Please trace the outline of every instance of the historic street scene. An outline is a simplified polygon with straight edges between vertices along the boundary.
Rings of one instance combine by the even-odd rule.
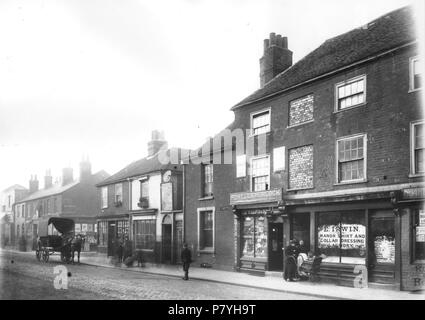
[[[6,1],[0,5],[0,300],[423,300],[425,296],[425,198],[423,54],[424,50],[424,4],[421,0],[359,1],[246,1],[94,1]],[[179,314],[178,304],[168,312]]]

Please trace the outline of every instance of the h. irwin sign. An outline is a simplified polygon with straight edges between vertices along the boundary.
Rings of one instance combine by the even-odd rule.
[[[246,204],[259,203],[278,202],[282,200],[282,189],[274,189],[270,190],[261,191],[253,192],[248,192],[230,193],[230,205]]]

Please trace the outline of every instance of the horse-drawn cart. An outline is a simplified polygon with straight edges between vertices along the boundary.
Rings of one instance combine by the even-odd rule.
[[[60,254],[61,261],[67,263],[71,262],[71,242],[73,238],[74,226],[74,221],[71,219],[55,217],[51,217],[46,221],[42,224],[39,225],[39,237],[37,242],[36,255],[37,260],[45,262],[49,262],[49,257],[54,254]],[[51,223],[55,228],[61,235],[48,235],[48,227]]]

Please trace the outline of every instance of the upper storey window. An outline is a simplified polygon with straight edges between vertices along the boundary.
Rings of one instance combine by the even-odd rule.
[[[410,66],[409,70],[410,76],[410,91],[414,91],[420,89],[422,85],[422,81],[421,80],[422,76],[421,72],[422,70],[422,66],[420,61],[418,57],[416,57],[410,59]]]
[[[261,111],[257,113],[252,114],[251,117],[251,133],[252,135],[256,135],[266,133],[270,131],[270,110],[264,110],[266,111]]]
[[[365,103],[366,99],[366,76],[360,76],[362,77],[357,77],[336,85],[336,111],[338,111],[349,108],[357,106]]]

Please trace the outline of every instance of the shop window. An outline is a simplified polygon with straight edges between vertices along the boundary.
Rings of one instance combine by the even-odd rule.
[[[354,107],[365,103],[366,99],[366,76],[362,76],[360,77],[354,78],[344,82],[336,85],[336,110],[339,111],[348,108]]]
[[[242,257],[266,257],[267,247],[267,234],[265,226],[265,218],[262,216],[247,216],[243,218],[242,243]]]
[[[366,135],[355,136],[346,138],[342,138],[337,140],[337,155],[338,159],[337,163],[338,167],[338,182],[361,182],[365,180],[366,176],[366,163],[365,159],[366,149]]]
[[[211,196],[213,195],[213,164],[203,164],[202,167],[202,180],[203,188],[202,192],[204,197]]]
[[[155,234],[156,220],[154,219],[150,219],[146,220],[138,220],[134,221],[135,248],[143,250],[154,250],[155,246],[155,238],[156,232]]]
[[[413,219],[412,217],[413,227],[412,233],[413,239],[413,249],[413,261],[425,261],[425,210],[414,210],[413,213]]]
[[[422,86],[421,64],[419,59],[420,58],[416,57],[410,59],[410,66],[409,70],[410,76],[410,91],[414,91],[420,89]]]
[[[251,164],[252,182],[252,191],[260,191],[269,190],[270,182],[270,160],[269,156],[261,156],[263,157],[253,158]]]
[[[425,121],[419,121],[411,123],[411,174],[416,175],[420,175],[425,173],[424,165],[424,142],[425,138],[424,125]]]
[[[266,133],[270,131],[270,110],[265,110],[267,111],[261,111],[257,113],[251,115],[251,134],[253,135],[257,135]]]
[[[356,212],[352,213],[321,213],[318,215],[317,234],[317,248],[319,252],[326,255],[325,262],[365,264],[366,248],[366,234],[365,217],[363,213]]]
[[[128,236],[129,222],[126,220],[119,220],[121,221],[117,221],[117,238],[123,240],[127,238],[128,238]]]
[[[395,264],[395,237],[394,218],[393,216],[385,217],[374,217],[372,216],[370,220],[369,229],[369,265],[382,264]]]
[[[101,188],[101,202],[102,208],[107,208],[108,206],[108,187],[106,186]]]
[[[198,236],[199,234],[198,241],[198,246],[199,250],[214,250],[214,210],[207,210],[203,211],[199,210],[198,213],[198,219],[199,227]]]
[[[102,246],[106,246],[107,244],[107,221],[100,221],[98,224],[98,229],[97,227],[98,235],[98,244]]]
[[[310,214],[308,213],[298,213],[291,216],[291,239],[296,239],[294,240],[301,241],[301,240],[304,242],[303,249],[309,251],[310,251]]]

